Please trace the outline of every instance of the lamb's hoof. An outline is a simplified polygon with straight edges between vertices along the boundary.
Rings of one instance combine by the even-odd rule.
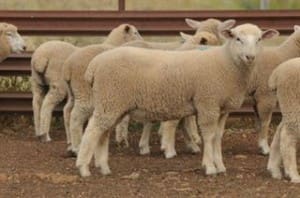
[[[102,175],[110,175],[111,173],[111,171],[109,167],[101,167],[101,171],[100,171]]]
[[[261,141],[259,144],[260,152],[260,154],[267,156],[268,154],[269,156],[270,148],[268,144],[267,141],[263,141],[265,140]]]
[[[148,147],[140,147],[140,155],[145,155],[150,154],[150,148]]]
[[[217,172],[217,170],[215,166],[214,165],[212,166],[207,166],[203,165],[203,166],[205,169],[205,174],[208,176],[216,176]]]
[[[223,166],[219,167],[217,167],[217,173],[226,173],[226,168]]]
[[[77,152],[71,150],[67,150],[67,155],[66,156],[70,158],[76,158],[77,156]]]
[[[296,178],[292,178],[291,181],[293,183],[300,183],[300,177],[294,177]]]
[[[192,154],[196,154],[200,152],[201,150],[199,146],[195,145],[187,145],[187,148]]]
[[[40,142],[44,142],[44,143],[52,141],[51,140],[51,139],[48,134],[42,134],[44,135],[39,135],[37,136]]]
[[[165,153],[165,158],[168,159],[174,158],[177,154],[175,150],[171,151],[169,151],[165,150],[165,151],[164,155]]]
[[[272,178],[276,179],[280,179],[278,180],[282,179],[282,174],[280,170],[280,169],[268,167],[267,169],[270,173],[272,177]]]
[[[89,170],[88,166],[81,166],[80,165],[79,170],[81,177],[87,177],[91,176],[91,172]]]

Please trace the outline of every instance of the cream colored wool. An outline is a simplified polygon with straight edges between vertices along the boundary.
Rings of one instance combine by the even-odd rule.
[[[300,136],[300,88],[300,58],[294,58],[296,59],[291,59],[279,65],[272,73],[269,80],[269,84],[272,89],[277,97],[278,101],[282,114],[282,120],[277,129],[272,142],[271,147],[269,159],[267,168],[271,173],[273,178],[282,179],[281,166],[283,162],[284,171],[285,175],[290,178],[292,183],[300,183],[300,177],[297,168],[297,162],[296,155],[297,143]]]
[[[295,28],[294,33],[289,36],[281,45],[274,47],[269,47],[264,50],[257,58],[257,65],[254,70],[253,75],[250,81],[249,92],[255,102],[254,107],[256,111],[256,117],[257,125],[259,133],[259,137],[258,144],[263,154],[269,154],[268,135],[269,125],[271,121],[272,112],[276,106],[276,98],[272,93],[268,86],[268,80],[273,70],[280,64],[290,59],[300,56],[300,30]]]
[[[123,24],[114,29],[108,36],[104,43],[100,44],[90,45],[77,50],[68,57],[63,66],[64,70],[64,80],[67,82],[70,94],[69,99],[74,103],[70,115],[70,126],[71,144],[71,148],[72,152],[76,155],[78,151],[83,129],[84,124],[88,119],[91,115],[93,110],[93,104],[91,94],[91,89],[89,84],[84,81],[84,74],[87,68],[89,62],[97,55],[107,50],[111,49],[124,43],[133,40],[140,40],[141,38],[137,30],[134,26],[127,24]]]
[[[79,169],[81,176],[90,176],[90,171],[88,166],[94,154],[95,157],[95,165],[100,168],[103,175],[111,173],[108,163],[108,139],[110,130],[128,113],[136,120],[147,121],[161,121],[179,119],[197,114],[197,122],[202,134],[204,146],[202,165],[206,168],[206,174],[210,175],[226,171],[222,158],[221,141],[227,116],[230,111],[240,107],[245,97],[250,76],[255,63],[255,59],[261,48],[260,39],[270,37],[278,32],[271,30],[262,32],[256,25],[244,24],[231,29],[226,29],[221,32],[228,40],[225,45],[204,51],[194,50],[181,52],[143,49],[139,49],[131,47],[122,47],[105,52],[97,56],[90,62],[89,67],[97,67],[95,74],[89,76],[89,82],[93,82],[93,90],[94,110],[82,139],[76,165]]]
[[[25,43],[21,36],[19,35],[17,27],[11,24],[5,23],[0,23],[0,62],[1,62],[5,59],[12,53],[20,53],[24,51],[25,51],[26,48]]]

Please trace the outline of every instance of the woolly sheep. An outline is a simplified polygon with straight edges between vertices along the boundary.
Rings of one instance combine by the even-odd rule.
[[[221,142],[225,122],[230,110],[240,107],[245,97],[247,85],[256,57],[261,47],[259,40],[270,37],[276,34],[276,30],[269,30],[262,32],[257,26],[250,24],[244,24],[231,29],[226,29],[221,32],[228,40],[225,45],[204,51],[194,50],[182,52],[142,49],[130,47],[122,47],[105,52],[97,56],[90,62],[89,66],[98,66],[93,78],[93,88],[94,110],[82,139],[76,165],[79,169],[81,176],[90,176],[89,164],[94,154],[95,160],[95,166],[101,168],[101,173],[105,175],[111,172],[108,163],[108,154],[109,132],[127,113],[135,119],[143,121],[160,121],[178,119],[197,114],[197,123],[203,138],[204,147],[202,164],[206,169],[206,174],[209,175],[227,171],[222,161]]]
[[[84,74],[87,68],[89,62],[97,55],[107,50],[111,49],[128,41],[141,39],[141,37],[137,30],[134,26],[127,24],[123,24],[113,30],[108,36],[105,42],[101,44],[90,45],[77,50],[68,57],[63,66],[64,70],[63,72],[64,80],[67,82],[69,91],[71,93],[69,97],[74,104],[70,114],[70,127],[71,149],[70,151],[72,155],[77,155],[78,149],[82,134],[84,124],[92,114],[93,109],[90,85],[84,81]]]
[[[78,48],[73,45],[66,42],[58,41],[49,41],[39,46],[35,51],[32,56],[31,63],[31,85],[33,97],[33,101],[32,101],[34,117],[35,133],[36,135],[41,141],[46,142],[51,141],[49,134],[50,125],[51,121],[52,113],[54,109],[67,95],[67,87],[62,78],[62,67],[63,63],[70,54],[74,52]],[[68,145],[70,142],[68,125],[65,123],[66,133]],[[65,106],[64,111],[64,119],[66,123],[67,120],[67,108],[71,108],[69,106]]]
[[[268,131],[269,125],[271,121],[272,112],[276,106],[276,98],[272,93],[268,86],[268,80],[272,72],[279,64],[292,58],[299,57],[300,55],[300,30],[299,26],[295,26],[295,31],[281,45],[274,47],[266,47],[264,51],[258,56],[257,64],[252,74],[253,74],[250,80],[249,92],[251,96],[255,102],[254,107],[256,114],[256,123],[258,128],[259,134],[258,144],[262,154],[269,154],[268,135]]]
[[[71,113],[70,124],[70,130],[72,150],[72,155],[76,155],[78,151],[82,133],[84,123],[88,120],[92,113],[93,109],[90,85],[84,81],[83,73],[86,71],[88,64],[92,58],[104,51],[114,48],[110,45],[101,45],[91,45],[76,51],[68,58],[64,64],[64,79],[68,82],[70,91],[74,101],[74,106]],[[196,35],[192,36],[186,34],[182,34],[186,40],[182,45],[191,48],[191,45],[199,44],[199,42],[205,43],[212,44],[216,43],[216,37],[209,33],[203,32],[205,33],[197,33]],[[140,142],[141,150],[141,154],[149,153],[149,134],[152,127],[152,123],[147,123],[144,129],[142,137]],[[124,132],[127,134],[128,129],[129,117],[127,117],[117,126],[116,137],[123,136]],[[117,141],[121,142],[121,138],[117,138]],[[127,138],[123,140],[126,142]]]
[[[19,35],[17,27],[11,24],[5,23],[0,23],[0,62],[1,62],[5,59],[12,53],[20,53],[24,51],[25,51],[26,48],[25,43],[22,37]]]
[[[269,80],[269,85],[272,90],[274,90],[275,94],[277,97],[282,114],[282,120],[277,129],[272,142],[271,147],[269,159],[267,168],[271,173],[273,178],[281,179],[282,176],[281,171],[281,163],[283,162],[284,171],[286,176],[290,178],[292,182],[296,183],[300,183],[300,177],[297,170],[296,149],[297,140],[300,136],[300,127],[299,123],[300,119],[300,97],[300,89],[299,91],[300,83],[300,58],[296,58],[287,61],[279,65],[272,73]]]
[[[59,41],[51,41],[41,45],[34,53],[32,59],[32,91],[34,96],[33,101],[34,117],[35,123],[36,135],[39,136],[42,141],[50,141],[49,131],[52,112],[55,106],[61,102],[68,95],[70,95],[69,90],[61,74],[63,73],[63,63],[71,54],[79,48],[67,43]],[[106,39],[105,44],[115,45],[119,45],[131,39],[127,34],[129,33],[133,37],[140,36],[135,34],[137,33],[135,27],[133,31],[130,25],[125,24],[120,26],[119,28],[114,29],[110,35],[110,37]],[[68,96],[68,101],[64,108],[64,118],[68,144],[70,144],[69,131],[70,112],[72,108],[72,98]],[[45,94],[45,87],[49,87],[49,91]],[[126,35],[124,38],[124,32]]]

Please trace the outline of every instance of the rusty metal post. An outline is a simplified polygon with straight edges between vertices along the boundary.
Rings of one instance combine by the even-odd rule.
[[[125,0],[119,0],[118,3],[118,10],[122,12],[123,11],[125,11]]]

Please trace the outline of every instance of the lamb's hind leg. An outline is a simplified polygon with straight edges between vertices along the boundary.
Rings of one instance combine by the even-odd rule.
[[[179,125],[179,120],[175,120],[171,121],[161,122],[161,126],[160,127],[159,132],[161,135],[161,150],[163,150],[165,155],[165,158],[169,159],[170,158],[174,158],[172,157],[176,156],[175,143],[175,136],[178,123]]]
[[[116,142],[119,144],[121,144],[123,140],[125,145],[127,147],[129,147],[128,136],[128,129],[130,118],[129,114],[128,116],[127,114],[122,120],[116,127]]]
[[[297,170],[296,149],[297,137],[297,131],[293,130],[289,128],[284,125],[281,131],[280,136],[280,150],[283,161],[284,168],[286,175],[290,177],[292,183],[300,183],[300,178],[299,174]]]
[[[73,94],[68,93],[68,97],[67,102],[64,107],[63,112],[64,119],[64,123],[66,134],[67,144],[69,145],[68,150],[71,150],[72,149],[71,145],[70,128],[70,116],[72,109],[74,105],[74,99],[72,95]]]
[[[79,150],[79,146],[81,141],[84,127],[84,125],[88,120],[92,113],[92,111],[91,107],[83,106],[85,105],[80,105],[78,101],[75,101],[75,104],[72,110],[70,118],[70,133],[71,145],[71,149],[72,155],[77,155]]]
[[[39,85],[35,82],[32,79],[32,83],[31,87],[32,87],[33,98],[32,102],[33,110],[34,121],[35,133],[36,136],[40,136],[40,112],[42,104],[43,101],[46,93],[46,90],[44,90],[44,87]]]
[[[110,132],[108,131],[106,132],[105,132],[99,140],[95,151],[95,167],[99,167],[101,168],[101,172],[103,175],[107,175],[111,173],[111,171],[108,164],[109,145],[109,136]]]
[[[283,124],[281,123],[280,123],[273,138],[272,144],[271,145],[269,157],[268,162],[267,169],[271,174],[273,178],[280,179],[282,178],[280,167],[282,160],[280,152],[280,132],[282,128]]]
[[[89,165],[96,148],[100,149],[100,153],[105,154],[108,146],[107,137],[105,137],[106,133],[113,128],[121,114],[110,113],[104,112],[99,113],[95,110],[92,116],[89,121],[88,125],[82,138],[78,155],[76,162],[76,166],[79,168],[80,174],[83,177],[90,176]],[[104,164],[109,160],[105,157],[103,158],[98,158],[99,161],[101,161],[101,167],[107,167],[101,171],[105,174],[110,173],[108,164]]]
[[[51,141],[49,134],[51,120],[53,111],[56,106],[65,98],[66,94],[65,89],[62,88],[58,86],[53,85],[49,87],[51,88],[50,89],[46,95],[41,108],[40,123],[40,140],[46,142]]]
[[[153,124],[150,122],[145,122],[144,125],[142,135],[139,142],[140,153],[141,155],[145,155],[150,153],[150,148],[149,144],[151,132]]]
[[[200,149],[198,145],[196,145],[201,143],[201,139],[199,135],[197,126],[196,121],[196,117],[194,116],[190,116],[185,118],[184,119],[184,128],[183,132],[184,136],[184,140],[187,147],[192,153],[196,153],[200,152]]]
[[[228,115],[228,113],[225,113],[220,116],[218,127],[219,126],[218,130],[216,133],[216,135],[214,141],[214,162],[216,166],[218,174],[219,173],[226,172],[226,170],[225,166],[223,162],[222,151],[222,139],[224,132],[224,130],[226,122]]]
[[[268,134],[269,126],[271,121],[272,115],[272,111],[274,107],[276,104],[276,102],[272,101],[268,98],[264,99],[260,99],[257,104],[257,109],[260,121],[259,139],[258,142],[259,148],[261,149],[261,153],[264,155],[268,155],[270,149],[268,143]]]

